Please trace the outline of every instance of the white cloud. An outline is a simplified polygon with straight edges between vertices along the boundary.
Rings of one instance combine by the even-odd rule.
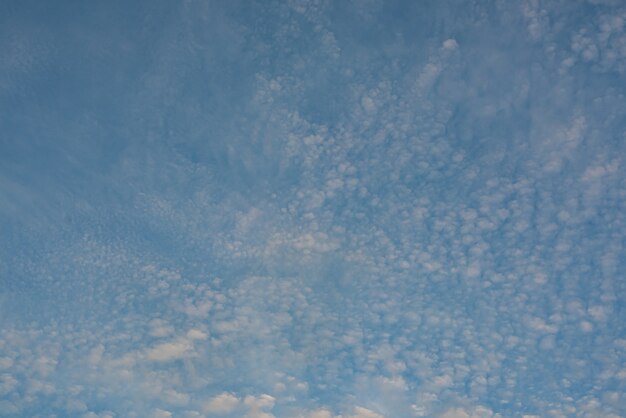
[[[105,351],[105,347],[101,344],[93,348],[90,352],[87,359],[88,363],[92,366],[95,366],[99,364]]]
[[[467,267],[466,272],[467,277],[471,278],[475,278],[480,276],[481,270],[480,266],[478,263],[474,262]]]
[[[233,394],[225,392],[221,394],[208,401],[204,404],[203,411],[210,414],[218,414],[225,415],[233,412],[239,403],[239,399]]]
[[[444,412],[439,418],[503,418],[498,414],[494,414],[492,410],[488,408],[481,406],[476,406],[468,409],[464,408],[451,408]]]
[[[454,50],[459,48],[457,41],[454,39],[447,39],[442,44],[444,49],[449,50]]]
[[[183,358],[188,354],[192,347],[192,345],[187,341],[183,339],[159,344],[151,348],[146,351],[146,356],[148,360],[159,362],[164,362],[171,361]]]
[[[187,332],[187,338],[191,339],[192,340],[205,340],[209,337],[206,333],[201,330],[197,329],[192,329]]]
[[[14,363],[14,361],[9,357],[0,357],[0,369],[7,369],[11,367]]]
[[[87,411],[87,407],[85,403],[83,401],[76,399],[69,399],[66,403],[66,410],[71,413],[74,413]]]
[[[171,412],[157,408],[157,409],[154,410],[151,416],[153,418],[170,418],[173,416]]]
[[[543,319],[536,317],[532,317],[527,320],[528,326],[534,330],[543,332],[548,333],[556,333],[558,330],[558,326],[554,325],[547,324]]]
[[[180,311],[181,311],[192,317],[200,317],[198,318],[206,317],[208,313],[212,308],[214,304],[214,302],[210,300],[200,300],[195,302],[189,301],[183,304],[178,304]]]
[[[7,400],[0,400],[0,411],[2,411],[8,415],[11,414],[17,414],[21,411],[20,410],[14,403]]]
[[[436,81],[440,74],[442,70],[441,66],[435,63],[429,63],[424,67],[419,76],[417,82],[418,91],[421,93],[426,93],[432,86]]]
[[[160,319],[155,319],[150,322],[150,330],[149,335],[156,337],[165,337],[170,335],[175,332],[174,328],[165,321]]]
[[[366,96],[364,96],[361,101],[361,104],[366,111],[369,112],[374,112],[376,109],[376,104],[374,100],[370,97]]]
[[[13,376],[7,373],[0,375],[0,395],[6,395],[12,392],[16,386],[17,386],[18,382]]]
[[[591,332],[593,329],[593,325],[591,322],[587,321],[581,321],[580,323],[580,327],[583,332]]]
[[[185,393],[179,392],[173,389],[168,389],[162,392],[162,398],[167,404],[172,405],[183,406],[188,404],[191,398],[189,394]]]
[[[349,418],[385,418],[384,416],[371,410],[361,407],[356,406],[354,409],[354,414],[348,417]]]
[[[275,416],[266,411],[272,409],[275,403],[275,398],[266,394],[264,394],[257,397],[249,395],[244,398],[244,403],[249,409],[246,417],[253,418],[272,418]]]
[[[300,236],[294,239],[293,244],[294,247],[300,250],[318,252],[327,252],[335,250],[338,248],[338,244],[333,240],[325,233],[308,233]]]
[[[329,410],[325,409],[320,409],[313,411],[304,416],[303,418],[333,418],[332,414]]]
[[[471,417],[464,409],[460,408],[452,408],[441,414],[439,418],[471,418]]]

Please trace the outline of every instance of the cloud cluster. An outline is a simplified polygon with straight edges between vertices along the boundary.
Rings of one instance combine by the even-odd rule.
[[[0,118],[7,140],[0,141],[0,318],[0,415],[12,416],[330,418],[430,417],[447,418],[619,417],[626,408],[626,340],[624,336],[624,233],[626,225],[624,70],[624,7],[618,2],[529,1],[521,4],[359,1],[337,3],[321,1],[277,1],[224,4],[141,2],[125,10],[109,5],[66,12],[25,4],[9,9],[0,47],[7,59],[0,67]]]

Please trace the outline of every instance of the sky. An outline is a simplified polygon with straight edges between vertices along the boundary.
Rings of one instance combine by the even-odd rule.
[[[493,418],[626,417],[626,5],[620,0],[447,1],[349,0],[178,1],[150,0],[105,2],[9,0],[0,3],[0,417],[355,418]]]

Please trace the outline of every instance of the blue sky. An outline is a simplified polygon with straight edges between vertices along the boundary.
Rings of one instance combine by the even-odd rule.
[[[439,418],[568,417],[613,418],[626,416],[626,142],[626,6],[619,0],[534,1],[189,1],[81,2],[7,1],[0,10],[0,416],[58,417]]]

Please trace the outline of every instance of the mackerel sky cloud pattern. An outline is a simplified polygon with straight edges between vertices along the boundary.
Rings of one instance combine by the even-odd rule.
[[[626,417],[626,4],[620,0],[452,1],[315,0],[257,1],[113,1],[101,2],[7,0],[0,7],[0,416],[16,417],[479,418]]]

